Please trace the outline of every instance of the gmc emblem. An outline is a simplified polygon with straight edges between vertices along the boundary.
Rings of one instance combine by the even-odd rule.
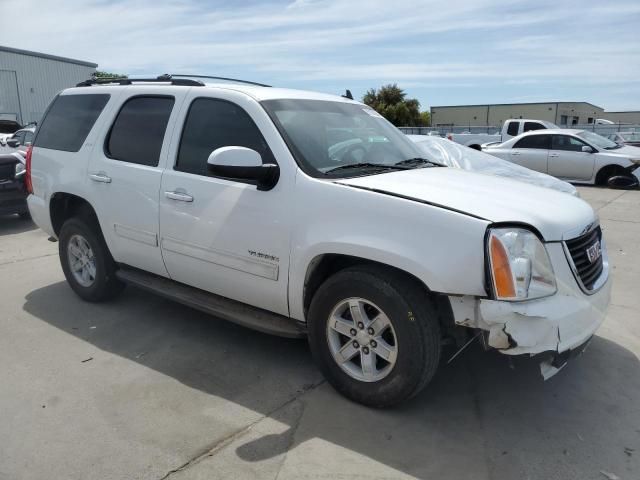
[[[601,254],[602,254],[600,242],[598,239],[594,244],[587,248],[586,251],[587,256],[590,263],[593,263],[600,258]]]

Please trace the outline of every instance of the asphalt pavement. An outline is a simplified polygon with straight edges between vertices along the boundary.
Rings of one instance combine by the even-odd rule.
[[[303,478],[370,479],[422,478],[435,479],[577,479],[640,479],[640,294],[640,193],[581,187],[581,195],[599,211],[613,267],[613,296],[608,317],[586,352],[547,382],[542,382],[536,363],[518,362],[511,366],[502,355],[473,346],[448,365],[442,367],[433,382],[418,397],[394,410],[374,410],[354,404],[337,394],[318,374],[305,341],[281,339],[248,330],[130,287],[111,303],[91,304],[81,301],[65,283],[54,244],[31,223],[10,216],[0,217],[0,479],[103,479],[299,479]]]

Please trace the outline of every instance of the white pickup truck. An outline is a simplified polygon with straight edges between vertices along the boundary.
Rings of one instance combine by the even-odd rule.
[[[604,319],[610,293],[608,256],[596,212],[576,196],[510,179],[441,166],[376,112],[362,103],[336,96],[255,85],[210,83],[165,76],[149,80],[87,81],[58,95],[47,111],[27,154],[25,180],[29,209],[37,225],[58,241],[62,269],[71,288],[83,299],[94,302],[112,299],[128,283],[247,327],[282,336],[308,338],[312,354],[323,374],[337,390],[355,401],[374,406],[390,406],[415,395],[431,380],[440,362],[444,344],[457,344],[460,352],[473,338],[506,355],[537,356],[546,377],[561,368],[570,356],[581,351]]]
[[[474,133],[451,133],[447,135],[448,139],[477,150],[482,150],[483,145],[499,143],[504,142],[523,133],[534,130],[549,129],[559,128],[554,124],[546,121],[527,119],[510,119],[504,122],[504,123],[500,134]]]

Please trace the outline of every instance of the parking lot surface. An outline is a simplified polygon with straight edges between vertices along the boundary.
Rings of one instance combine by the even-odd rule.
[[[57,243],[50,243],[34,225],[14,217],[0,217],[0,479],[173,479],[180,480],[230,478],[289,479],[311,478],[554,479],[640,479],[640,313],[640,191],[627,192],[585,187],[579,191],[599,212],[613,268],[613,295],[608,317],[586,352],[546,383],[542,381],[535,363],[517,361],[511,366],[501,354],[483,351],[477,344],[440,370],[432,384],[419,397],[392,410],[372,410],[347,401],[326,384],[312,363],[306,342],[272,337],[227,323],[130,287],[112,303],[84,304],[66,284],[57,258]]]

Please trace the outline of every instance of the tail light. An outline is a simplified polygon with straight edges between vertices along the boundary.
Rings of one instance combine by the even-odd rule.
[[[26,153],[26,157],[25,161],[26,165],[25,180],[24,179],[26,189],[29,194],[33,194],[33,190],[31,173],[32,151],[33,147],[31,144],[27,149]]]

